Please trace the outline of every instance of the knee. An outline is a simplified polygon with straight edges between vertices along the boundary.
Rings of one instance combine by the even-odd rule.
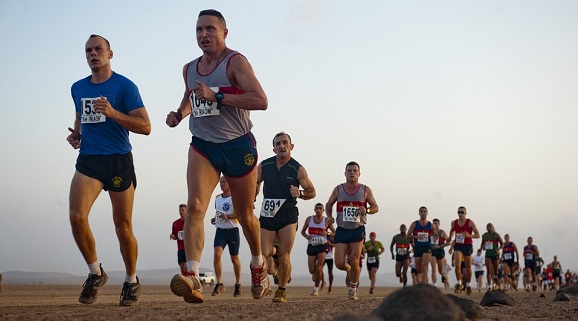
[[[79,213],[70,213],[69,219],[71,225],[73,229],[76,229],[81,228],[88,225],[88,217]]]

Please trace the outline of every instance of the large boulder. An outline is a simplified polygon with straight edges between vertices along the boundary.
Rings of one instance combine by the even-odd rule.
[[[417,320],[438,321],[454,321],[465,320],[465,314],[456,303],[432,286],[426,285],[417,285],[403,288],[394,292],[383,300],[381,304],[372,312],[372,316],[376,316],[386,321],[412,321]]]
[[[481,306],[491,307],[497,304],[502,305],[507,305],[512,306],[516,305],[516,301],[505,292],[501,290],[492,290],[486,292],[480,303]]]
[[[482,318],[483,311],[480,305],[473,301],[469,299],[462,298],[451,294],[446,294],[446,296],[459,306],[461,310],[465,313],[465,317],[469,319],[473,319]]]
[[[578,284],[575,284],[571,285],[565,285],[561,287],[559,291],[556,292],[556,294],[563,293],[574,296],[578,296]]]

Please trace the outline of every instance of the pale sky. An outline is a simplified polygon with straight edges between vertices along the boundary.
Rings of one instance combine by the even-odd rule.
[[[557,254],[564,268],[578,270],[576,201],[578,193],[578,108],[578,2],[574,1],[261,1],[63,1],[4,0],[0,2],[0,72],[2,135],[0,226],[0,271],[55,271],[84,275],[89,272],[74,242],[68,220],[68,194],[77,154],[65,140],[75,115],[69,86],[90,73],[84,57],[84,43],[93,32],[109,39],[113,50],[112,69],[136,82],[153,123],[150,137],[131,134],[138,182],[133,223],[139,246],[138,270],[177,268],[175,242],[169,240],[171,224],[178,216],[178,205],[187,199],[185,173],[190,135],[186,121],[174,130],[165,126],[166,113],[177,108],[184,89],[181,66],[202,54],[195,41],[195,24],[199,10],[213,8],[222,11],[229,28],[227,45],[247,56],[269,99],[269,110],[251,113],[261,161],[273,155],[271,140],[278,131],[288,131],[295,145],[293,156],[306,168],[317,191],[316,199],[299,202],[301,226],[318,201],[325,204],[333,188],[344,180],[344,165],[352,159],[362,165],[360,181],[371,187],[381,211],[368,219],[367,229],[387,246],[400,226],[417,220],[419,206],[429,207],[429,219],[438,218],[446,232],[462,204],[482,233],[491,221],[502,236],[508,233],[521,250],[531,235],[547,263]],[[102,193],[89,216],[100,259],[107,270],[123,270],[107,194]],[[306,241],[298,233],[292,255],[294,273],[306,275]],[[208,222],[214,211],[210,210],[206,217],[206,241],[201,266],[211,268],[214,227]],[[249,250],[243,239],[241,256],[244,272],[248,272]],[[385,254],[379,273],[393,272],[394,262]],[[224,271],[233,271],[228,256],[224,256]]]

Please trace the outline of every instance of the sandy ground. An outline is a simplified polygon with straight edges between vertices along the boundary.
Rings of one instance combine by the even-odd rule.
[[[232,287],[227,287],[224,293],[216,297],[210,295],[211,289],[205,287],[205,303],[190,305],[172,294],[168,286],[144,286],[138,307],[119,307],[118,302],[121,286],[107,285],[99,291],[98,301],[91,305],[83,305],[76,302],[82,286],[16,285],[3,285],[0,297],[0,320],[200,320],[288,320],[311,321],[331,320],[342,313],[349,312],[367,316],[396,288],[377,288],[373,295],[369,295],[367,287],[359,289],[360,301],[351,301],[347,299],[347,288],[337,286],[330,295],[325,292],[318,297],[310,296],[310,287],[288,287],[286,304],[273,303],[270,296],[257,300],[251,298],[249,286],[242,288],[242,296],[237,298],[232,297]],[[571,302],[553,302],[554,292],[545,292],[546,298],[539,298],[540,293],[511,292],[509,293],[517,302],[518,306],[483,307],[484,320],[578,320],[578,298],[573,297]],[[484,293],[473,293],[470,298],[479,304]]]

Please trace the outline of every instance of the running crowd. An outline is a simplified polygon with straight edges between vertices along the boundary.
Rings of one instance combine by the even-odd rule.
[[[246,57],[225,45],[228,31],[225,19],[220,12],[210,9],[199,12],[196,24],[196,41],[203,55],[183,65],[182,73],[185,88],[178,108],[166,115],[166,126],[177,127],[187,116],[192,137],[188,152],[187,179],[188,197],[186,204],[179,205],[180,219],[174,222],[170,238],[177,241],[180,272],[169,281],[172,292],[190,303],[202,303],[204,299],[199,268],[205,241],[204,220],[215,188],[219,183],[222,193],[214,200],[215,216],[211,220],[217,230],[214,241],[214,265],[217,281],[212,296],[223,293],[221,256],[227,245],[235,274],[234,296],[241,295],[241,264],[239,258],[240,226],[250,249],[251,296],[257,300],[272,293],[269,275],[277,285],[273,302],[285,302],[292,269],[290,256],[298,229],[298,199],[309,200],[317,194],[304,166],[290,156],[294,146],[288,133],[280,132],[272,140],[274,156],[259,162],[249,112],[268,109],[267,97]],[[112,207],[113,220],[126,272],[119,302],[121,306],[135,306],[142,291],[136,271],[138,244],[132,229],[132,212],[137,183],[128,133],[150,135],[151,123],[137,86],[129,79],[113,71],[110,62],[114,55],[109,41],[102,36],[92,34],[85,44],[85,57],[91,71],[90,75],[74,83],[71,88],[76,114],[66,141],[79,152],[70,189],[69,217],[74,239],[87,265],[89,273],[79,298],[79,303],[90,304],[97,300],[98,290],[107,283],[108,277],[99,260],[88,218],[92,205],[103,190],[108,192]],[[345,272],[349,299],[357,300],[360,275],[364,256],[371,281],[370,294],[374,291],[379,260],[385,249],[373,231],[366,242],[367,216],[378,213],[379,208],[370,188],[358,182],[361,172],[358,162],[348,162],[345,167],[345,182],[335,187],[325,205],[318,202],[314,208],[315,214],[306,218],[300,234],[308,240],[308,264],[314,285],[312,295],[318,295],[325,287],[323,266],[329,266],[329,293],[333,282],[332,265]],[[416,270],[414,282],[428,283],[428,266],[438,270],[444,283],[448,281],[444,248],[449,246],[454,266],[457,279],[456,291],[471,291],[473,239],[480,238],[476,225],[466,217],[466,209],[461,206],[448,234],[441,230],[439,220],[427,221],[427,207],[418,210],[420,218],[407,227],[402,224],[399,234],[393,237],[390,248],[400,282],[406,285],[410,256]],[[486,251],[485,264],[493,286],[516,287],[514,275],[518,260],[518,249],[507,237],[505,243],[489,224],[487,233],[483,234],[481,249]],[[537,286],[539,250],[530,237],[523,253],[527,289]],[[553,287],[559,287],[560,263],[555,259],[552,265]],[[254,213],[256,195],[263,194],[258,217]],[[498,273],[500,266],[506,275],[504,283],[500,283]],[[432,273],[432,282],[436,284],[436,273]]]

